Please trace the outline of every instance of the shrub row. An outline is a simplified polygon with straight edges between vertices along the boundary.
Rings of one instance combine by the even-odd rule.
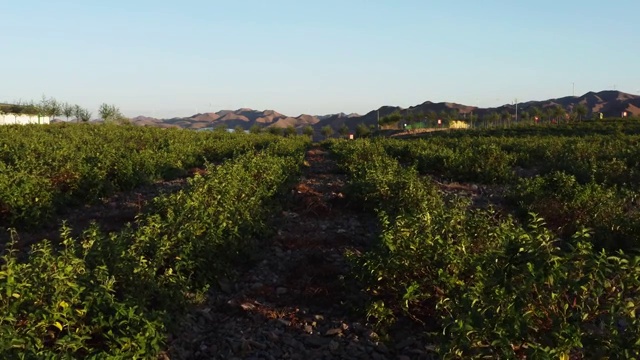
[[[197,132],[174,129],[108,125],[71,124],[60,124],[48,126],[31,125],[0,126],[0,215],[2,226],[33,226],[40,225],[52,216],[56,210],[69,206],[95,201],[116,191],[126,190],[161,179],[165,180],[186,176],[189,169],[203,166],[205,162],[219,162],[245,152],[265,148],[271,143],[282,139],[267,135],[232,134],[215,132]]]
[[[165,343],[166,330],[189,304],[201,298],[211,282],[228,273],[234,263],[246,260],[259,244],[266,231],[271,207],[277,206],[277,199],[297,173],[303,159],[305,141],[289,140],[268,147],[260,153],[241,155],[220,165],[208,164],[206,174],[190,179],[187,188],[174,194],[159,197],[154,202],[153,210],[139,217],[135,227],[129,227],[118,233],[104,234],[95,227],[88,228],[80,239],[70,238],[68,229],[62,228],[63,249],[55,249],[46,241],[36,244],[26,257],[13,248],[4,255],[0,272],[0,353],[3,358],[154,358]]]
[[[512,184],[521,174],[516,171],[518,167],[528,173],[544,175],[557,171],[563,171],[576,177],[579,182],[584,183],[592,181],[608,185],[617,185],[636,189],[640,188],[640,136],[634,135],[623,136],[597,135],[580,137],[556,136],[477,136],[476,132],[468,132],[463,136],[451,137],[434,135],[429,138],[409,141],[390,139],[384,140],[384,146],[389,154],[406,164],[415,164],[420,172],[457,181],[464,181],[491,184]]]
[[[377,207],[382,230],[378,246],[363,256],[353,256],[357,270],[355,274],[371,297],[368,312],[370,320],[382,328],[388,328],[400,317],[406,317],[424,325],[424,333],[436,346],[438,353],[445,358],[527,358],[541,359],[582,357],[636,357],[640,355],[640,321],[636,318],[640,295],[640,259],[620,252],[612,253],[594,250],[588,231],[580,229],[562,242],[546,228],[543,220],[532,213],[524,226],[508,216],[496,217],[492,209],[474,209],[463,199],[445,199],[413,169],[404,167],[380,149],[384,145],[376,142],[356,141],[349,143],[332,143],[332,150],[342,162],[356,191],[352,195]]]

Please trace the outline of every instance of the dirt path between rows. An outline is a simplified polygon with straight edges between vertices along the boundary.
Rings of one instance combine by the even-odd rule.
[[[396,332],[393,345],[384,344],[373,330],[366,325],[365,318],[355,307],[362,305],[365,299],[350,275],[350,264],[344,255],[348,252],[358,253],[366,250],[375,240],[378,233],[377,222],[373,214],[353,210],[344,194],[345,175],[339,174],[336,164],[323,149],[315,146],[306,153],[307,166],[298,184],[292,189],[293,197],[277,222],[277,235],[268,241],[260,261],[244,271],[235,281],[222,281],[211,290],[206,304],[188,315],[180,332],[170,337],[170,349],[164,357],[174,359],[427,359],[433,358],[411,327]]]
[[[60,239],[60,232],[63,222],[71,229],[71,236],[76,238],[81,237],[83,231],[87,230],[92,224],[96,224],[103,233],[118,232],[129,223],[134,224],[136,216],[143,213],[155,197],[175,192],[185,187],[187,183],[187,178],[178,178],[180,179],[158,181],[152,184],[142,185],[130,191],[124,191],[118,192],[94,202],[76,206],[72,206],[59,210],[53,217],[43,225],[31,228],[21,227],[13,236],[17,243],[16,248],[21,249],[26,249],[30,246],[45,239],[49,240],[56,244]],[[12,240],[12,233],[8,231],[0,231],[0,254],[4,251],[5,246]],[[4,224],[2,228],[9,228]]]

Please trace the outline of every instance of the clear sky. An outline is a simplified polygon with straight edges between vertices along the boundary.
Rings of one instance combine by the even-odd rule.
[[[94,109],[102,102],[118,105],[126,116],[146,115],[159,117],[188,116],[196,112],[245,107],[276,110],[288,115],[365,112],[384,105],[411,106],[428,100],[454,102],[485,107],[526,100],[539,100],[571,95],[574,82],[576,95],[613,88],[635,94],[640,92],[640,0],[595,1],[591,0],[325,0],[321,1],[291,0],[168,1],[162,0],[0,0],[0,101],[40,99],[43,94]]]

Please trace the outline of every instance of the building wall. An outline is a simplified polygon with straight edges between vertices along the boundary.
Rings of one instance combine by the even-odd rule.
[[[0,125],[21,124],[49,124],[51,119],[47,116],[40,117],[36,115],[14,114],[0,114]]]

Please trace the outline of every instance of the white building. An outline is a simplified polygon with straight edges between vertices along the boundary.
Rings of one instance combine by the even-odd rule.
[[[47,116],[43,116],[22,114],[0,114],[0,125],[23,124],[21,125],[28,124],[49,124],[51,119]]]

